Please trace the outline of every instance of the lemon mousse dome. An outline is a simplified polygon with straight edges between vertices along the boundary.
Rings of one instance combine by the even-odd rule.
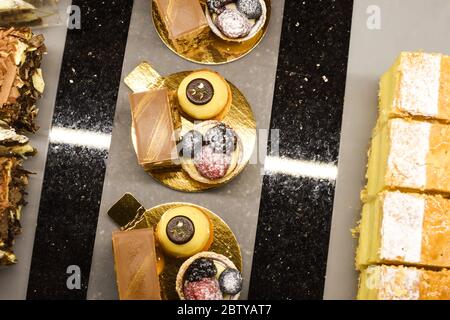
[[[196,120],[205,120],[214,119],[219,120],[223,119],[231,106],[232,98],[231,88],[225,79],[216,72],[208,70],[200,70],[192,73],[182,80],[177,91],[178,101],[180,107],[183,113]]]
[[[161,218],[156,228],[156,237],[161,247],[167,254],[177,258],[185,258],[196,254],[202,251],[206,251],[211,245],[214,235],[212,222],[206,214],[199,209],[189,206],[180,206],[166,211]]]

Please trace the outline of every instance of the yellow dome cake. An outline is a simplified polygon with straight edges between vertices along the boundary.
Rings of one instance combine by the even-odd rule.
[[[214,71],[206,70],[200,70],[192,73],[182,80],[177,91],[178,101],[181,111],[191,118],[198,120],[207,120],[212,119],[219,120],[223,119],[228,112],[232,101],[232,95],[230,86],[224,78]]]
[[[199,209],[189,206],[180,206],[166,211],[159,222],[156,228],[156,237],[162,249],[168,254],[174,257],[181,258],[190,257],[202,251],[208,250],[212,243],[214,234],[212,223],[207,215]]]

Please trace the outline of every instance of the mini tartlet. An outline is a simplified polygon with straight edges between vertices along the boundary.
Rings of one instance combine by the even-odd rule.
[[[176,280],[176,290],[181,300],[238,300],[242,289],[242,276],[232,261],[223,255],[212,252],[205,251],[194,255],[183,263],[178,272]]]
[[[177,93],[178,102],[181,113],[194,120],[220,120],[224,118],[230,109],[232,101],[232,94],[231,89],[227,81],[218,73],[208,69],[198,70],[193,72],[183,79],[178,88]]]
[[[253,38],[263,27],[266,21],[267,13],[267,7],[264,0],[245,0],[240,2],[246,2],[259,1],[260,9],[261,13],[259,17],[255,19],[254,16],[250,15],[244,10],[238,10],[236,3],[241,1],[233,0],[224,0],[222,7],[219,11],[213,9],[208,5],[206,5],[205,14],[207,22],[213,33],[223,40],[234,42],[244,42]],[[242,25],[242,29],[249,28],[248,32],[243,30],[245,36],[239,36],[239,33],[235,33],[233,37],[224,33],[218,25],[217,20],[224,11],[227,18],[235,21],[232,23],[240,22],[244,25],[243,17],[247,19],[248,26]],[[232,31],[237,31],[234,27]]]
[[[209,217],[203,211],[191,206],[181,206],[169,210],[164,213],[156,227],[156,238],[162,250],[169,255],[178,258],[185,258],[190,257],[202,251],[208,250],[213,242],[214,234],[214,227]]]
[[[182,139],[185,140],[187,136],[191,135],[195,136],[192,140],[195,146],[187,146],[182,140],[181,158],[180,156],[182,169],[193,179],[204,184],[220,184],[226,182],[237,167],[242,158],[243,148],[238,135],[230,126],[218,121],[205,121],[195,126],[193,130],[184,135]],[[188,148],[188,152],[184,151]]]

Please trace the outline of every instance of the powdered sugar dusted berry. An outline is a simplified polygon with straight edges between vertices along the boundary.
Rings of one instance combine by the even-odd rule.
[[[229,268],[224,271],[220,274],[219,280],[220,288],[222,292],[227,294],[234,295],[238,294],[242,289],[242,277],[239,271],[235,269],[231,269]]]
[[[231,156],[224,153],[215,153],[211,146],[203,146],[201,154],[199,158],[194,160],[195,166],[200,175],[208,179],[213,180],[219,179],[225,176],[229,168],[231,161]]]
[[[216,20],[216,24],[220,31],[227,37],[233,39],[246,37],[250,33],[251,29],[251,25],[249,21],[245,15],[240,12],[236,10],[231,9],[227,9],[218,16]]]
[[[261,17],[262,13],[262,6],[260,0],[237,0],[236,4],[237,10],[238,10],[250,19],[258,19]]]
[[[220,290],[219,283],[216,278],[206,278],[196,282],[186,282],[184,286],[184,296],[186,300],[223,300],[223,295]]]
[[[214,152],[219,153],[226,153],[228,154],[235,151],[237,143],[237,136],[234,130],[225,124],[221,123],[208,130],[205,135],[205,143],[210,145],[213,149]]]

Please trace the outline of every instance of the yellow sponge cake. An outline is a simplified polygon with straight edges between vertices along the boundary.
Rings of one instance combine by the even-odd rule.
[[[398,119],[390,120],[383,125],[378,124],[373,136],[371,148],[369,152],[369,161],[367,173],[367,195],[372,196],[385,189],[402,189],[437,192],[450,194],[450,126],[436,123]]]
[[[431,271],[413,268],[390,266],[381,265],[383,266],[372,266],[368,268],[361,273],[359,286],[358,297],[359,300],[450,300],[450,271],[445,270],[441,271]]]
[[[392,67],[381,77],[379,97],[380,118],[384,121],[392,117],[415,117],[431,119],[438,119],[446,122],[450,122],[450,57],[440,54],[434,53],[412,52],[402,52]]]
[[[450,201],[440,196],[432,196],[410,193],[398,192],[383,192],[374,199],[364,204],[360,229],[360,238],[356,260],[357,268],[361,270],[372,264],[390,263],[397,264],[411,264],[430,267],[443,267],[450,268]]]

